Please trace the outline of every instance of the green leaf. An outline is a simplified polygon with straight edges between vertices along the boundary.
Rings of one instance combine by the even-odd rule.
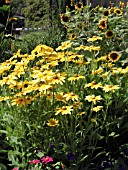
[[[4,11],[9,11],[10,6],[6,5],[3,5],[0,9]]]
[[[0,170],[7,170],[6,166],[2,164],[0,164]]]
[[[0,133],[8,134],[9,133],[5,130],[0,130]]]
[[[38,152],[36,155],[40,158],[42,158],[44,155],[44,153],[42,152]]]
[[[114,136],[115,134],[115,132],[111,132],[113,133],[109,134],[109,136]]]

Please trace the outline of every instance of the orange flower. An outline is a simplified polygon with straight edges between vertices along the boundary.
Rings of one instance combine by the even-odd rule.
[[[10,0],[5,0],[5,3],[8,4],[10,3]]]

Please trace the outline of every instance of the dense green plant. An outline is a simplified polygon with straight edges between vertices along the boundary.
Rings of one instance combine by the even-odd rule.
[[[83,3],[77,3],[72,9],[67,9],[66,13],[61,14],[61,20],[67,30],[67,41],[62,42],[57,48],[52,48],[46,45],[40,44],[35,47],[30,53],[23,54],[21,48],[8,60],[0,64],[1,71],[0,90],[1,97],[0,98],[0,122],[1,128],[0,133],[6,136],[5,140],[10,146],[8,153],[9,165],[15,169],[27,170],[35,169],[39,170],[43,169],[50,170],[56,169],[75,170],[111,169],[116,170],[122,166],[127,167],[127,149],[128,139],[125,137],[128,131],[127,121],[128,119],[128,107],[127,88],[128,82],[127,78],[128,68],[126,64],[127,46],[127,29],[124,22],[126,17],[122,7],[120,3],[120,8],[116,7],[112,7],[107,9],[97,7],[91,10],[89,6],[83,7]]]

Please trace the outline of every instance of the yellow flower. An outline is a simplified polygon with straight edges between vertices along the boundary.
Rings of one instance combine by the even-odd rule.
[[[89,42],[92,41],[92,42],[98,40],[102,40],[102,37],[97,36],[93,36],[93,37],[88,39],[87,41]]]
[[[72,81],[70,82],[75,81],[81,79],[85,79],[85,76],[77,75],[79,74],[74,74],[74,76],[68,78],[68,81]]]
[[[89,102],[93,102],[95,105],[97,101],[98,103],[98,101],[103,99],[101,97],[100,95],[96,96],[94,95],[88,95],[90,96],[86,96],[85,99],[86,100]]]
[[[72,33],[74,34],[69,35],[69,39],[72,40],[76,39],[76,33]]]
[[[86,112],[80,112],[76,115],[80,115],[80,116],[84,114],[86,114]]]
[[[29,98],[25,97],[20,97],[22,98],[16,98],[12,100],[12,105],[16,105],[23,106],[21,105],[31,104],[31,101],[35,100],[33,99],[35,98],[27,97]]]
[[[71,47],[72,43],[71,45],[70,41],[64,41],[66,42],[62,42],[61,44],[62,45],[57,48],[56,47],[56,51],[63,50],[65,50]]]
[[[76,101],[78,102],[74,102],[72,105],[73,108],[76,109],[81,109],[83,104],[82,102]]]
[[[96,84],[96,82],[94,81],[90,83],[89,83],[84,86],[84,88],[89,87],[91,87],[91,89],[99,89],[97,88],[102,87],[102,84],[100,83]]]
[[[14,17],[13,18],[9,18],[8,20],[9,22],[13,22],[18,20],[18,18]]]
[[[115,61],[119,60],[120,56],[119,53],[115,52],[111,52],[108,56],[109,56],[109,59],[113,62],[117,62]]]
[[[66,78],[64,74],[60,73],[58,73],[54,75],[49,81],[50,84],[61,84],[62,85],[65,81]]]
[[[79,10],[83,8],[83,4],[80,2],[79,2],[75,5],[75,9]]]
[[[92,110],[96,112],[100,111],[103,107],[104,106],[96,106],[95,108],[94,106]]]
[[[70,22],[70,17],[66,14],[61,14],[60,17],[61,17],[61,21],[64,22]]]
[[[50,126],[58,126],[58,120],[57,120],[53,118],[52,118],[49,120],[48,121],[47,125]]]
[[[63,95],[65,96],[63,96],[66,100],[66,101],[70,100],[74,101],[78,101],[79,96],[71,92],[72,93],[67,93]]]
[[[106,37],[108,38],[112,38],[114,35],[113,31],[109,30],[105,32]]]
[[[124,2],[120,1],[119,3],[119,7],[122,8],[124,8]]]
[[[105,19],[103,19],[99,21],[98,27],[102,29],[108,28],[107,27],[107,20]]]
[[[66,98],[64,96],[65,92],[60,92],[55,95],[55,99],[59,101],[64,101],[62,102],[66,103]]]
[[[10,0],[5,0],[5,3],[8,4],[10,3]]]
[[[63,115],[67,114],[65,115],[70,114],[71,114],[71,113],[73,110],[73,106],[64,106],[60,108],[55,109],[57,110],[56,111],[55,115],[57,115],[61,113]]]
[[[120,9],[116,8],[115,10],[114,8],[114,13],[117,15],[122,15],[122,11]]]
[[[107,9],[102,12],[102,13],[104,17],[107,17],[110,13],[111,12]]]
[[[99,74],[103,72],[103,70],[100,66],[99,69],[96,70],[92,70],[92,74],[91,72],[92,75]]]
[[[119,85],[105,85],[103,88],[103,90],[106,92],[110,92],[108,91],[116,92],[114,91],[120,88]]]

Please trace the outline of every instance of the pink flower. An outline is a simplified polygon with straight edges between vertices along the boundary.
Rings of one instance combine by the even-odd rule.
[[[53,162],[53,158],[48,156],[44,157],[40,160],[42,160],[42,163],[46,164],[50,162]]]
[[[36,164],[40,163],[40,160],[36,159],[31,161],[30,162],[31,166],[32,164]]]
[[[11,170],[18,170],[18,168],[14,168]]]

